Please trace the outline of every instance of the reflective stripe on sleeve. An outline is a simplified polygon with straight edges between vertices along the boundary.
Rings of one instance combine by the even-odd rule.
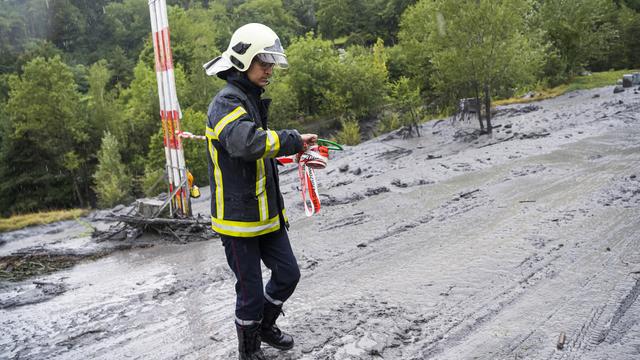
[[[205,134],[208,139],[214,140],[218,140],[217,136],[215,134],[214,130],[211,128],[207,126],[206,129]]]
[[[265,164],[263,159],[256,160],[256,196],[258,200],[258,206],[260,221],[264,221],[268,219],[267,193],[266,192],[266,183]]]
[[[265,151],[262,157],[265,158],[271,158],[275,157],[278,153],[280,149],[280,144],[279,137],[276,131],[268,130],[266,132],[266,140]]]

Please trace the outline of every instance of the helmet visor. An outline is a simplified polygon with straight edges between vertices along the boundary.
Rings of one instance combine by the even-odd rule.
[[[284,69],[288,68],[288,63],[286,58],[287,57],[282,54],[268,53],[260,53],[255,56],[264,63],[273,64],[278,67]]]

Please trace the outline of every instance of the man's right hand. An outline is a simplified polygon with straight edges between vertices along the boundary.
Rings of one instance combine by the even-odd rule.
[[[309,147],[317,143],[318,138],[317,134],[302,134],[301,137],[303,142],[304,150],[305,150]]]

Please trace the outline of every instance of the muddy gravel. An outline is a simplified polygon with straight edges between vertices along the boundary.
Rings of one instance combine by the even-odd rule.
[[[290,237],[302,272],[301,283],[286,306],[280,327],[296,335],[296,348],[287,352],[265,349],[270,359],[640,359],[640,96],[630,91],[614,94],[612,86],[594,90],[573,92],[547,101],[499,108],[494,122],[496,129],[492,136],[478,134],[476,122],[433,121],[422,125],[420,138],[404,138],[402,132],[390,133],[334,155],[327,169],[318,172],[323,204],[321,214],[308,218],[303,214],[296,171],[285,171],[281,180],[292,222]],[[108,226],[88,218],[1,235],[0,257],[36,251],[93,254],[110,249],[105,256],[80,258],[75,265],[20,281],[0,281],[0,359],[235,359],[236,339],[233,325],[234,279],[227,266],[219,239],[182,244],[147,236],[127,242],[146,246],[117,247],[120,241],[92,242],[87,228]],[[193,204],[202,215],[208,212],[208,190],[203,188],[203,197]]]

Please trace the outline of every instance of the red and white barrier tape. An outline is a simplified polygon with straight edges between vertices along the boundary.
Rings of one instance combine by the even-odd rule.
[[[200,135],[196,135],[192,133],[184,131],[177,131],[176,129],[176,135],[181,138],[185,138],[201,140],[206,140],[206,136]]]
[[[318,188],[315,172],[315,169],[322,169],[326,168],[329,156],[328,148],[324,146],[315,145],[305,151],[289,157],[281,157],[276,159],[282,164],[286,164],[295,162],[298,163],[298,173],[301,185],[301,193],[306,215],[310,217],[315,214],[320,212],[321,204],[317,188]]]

